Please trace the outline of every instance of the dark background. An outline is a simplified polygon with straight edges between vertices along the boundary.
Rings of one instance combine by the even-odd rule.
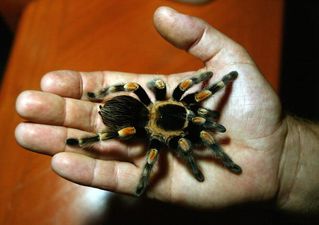
[[[280,94],[284,108],[288,112],[305,118],[318,121],[319,119],[319,55],[319,1],[309,1],[286,1],[285,6],[285,18],[283,42]]]
[[[13,40],[13,33],[12,33],[2,17],[0,13],[0,81],[2,81],[3,73],[4,75],[5,68],[9,54]]]

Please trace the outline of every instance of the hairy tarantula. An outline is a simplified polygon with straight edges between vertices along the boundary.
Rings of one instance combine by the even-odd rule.
[[[204,145],[210,149],[215,157],[219,159],[223,164],[227,168],[234,173],[239,174],[242,172],[241,167],[235,164],[232,160],[215,141],[213,135],[214,132],[226,132],[225,127],[217,123],[218,112],[201,107],[200,103],[224,87],[238,76],[237,72],[233,71],[224,76],[220,81],[200,91],[183,96],[186,91],[195,84],[206,81],[212,77],[213,73],[207,70],[179,83],[174,90],[171,98],[166,99],[166,84],[160,79],[151,80],[148,84],[148,88],[154,92],[156,98],[156,102],[151,102],[150,98],[139,84],[132,82],[106,87],[95,93],[91,92],[87,93],[88,98],[94,101],[101,100],[107,95],[114,92],[134,92],[137,96],[139,100],[130,96],[124,95],[117,96],[107,101],[101,106],[99,112],[106,127],[106,129],[93,136],[80,138],[68,138],[65,143],[71,146],[86,147],[96,142],[103,141],[114,138],[118,138],[124,140],[136,136],[143,137],[147,139],[149,145],[146,157],[145,165],[140,178],[135,194],[139,196],[144,193],[149,183],[150,176],[152,169],[158,158],[159,153],[164,146],[168,146],[176,154],[186,162],[195,178],[200,182],[204,182],[204,177],[197,165],[192,153],[193,146],[200,145]]]

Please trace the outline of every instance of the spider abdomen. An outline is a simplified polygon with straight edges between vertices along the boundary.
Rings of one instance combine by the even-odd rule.
[[[148,121],[149,117],[149,111],[141,102],[134,98],[130,96],[123,95],[121,96],[117,96],[113,98],[106,102],[104,106],[100,108],[100,114],[102,118],[103,122],[109,129],[117,131],[123,128],[128,127],[134,127],[138,129],[144,128]]]

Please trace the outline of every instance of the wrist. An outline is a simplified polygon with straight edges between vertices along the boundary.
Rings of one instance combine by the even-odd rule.
[[[285,211],[307,214],[319,213],[319,181],[318,177],[319,169],[319,126],[306,121],[288,116],[286,116],[285,121],[287,128],[287,133],[285,143],[280,162],[279,173],[279,186],[277,202],[279,208]]]

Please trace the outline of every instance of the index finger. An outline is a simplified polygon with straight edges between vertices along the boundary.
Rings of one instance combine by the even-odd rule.
[[[133,81],[138,83],[144,88],[146,92],[152,96],[151,91],[147,87],[146,83],[147,83],[155,78],[159,78],[165,81],[169,87],[167,91],[169,95],[172,91],[172,88],[175,88],[175,85],[185,77],[191,76],[195,71],[172,74],[170,76],[155,74],[140,74],[120,72],[110,71],[88,72],[83,72],[67,70],[59,70],[50,72],[44,75],[41,81],[41,87],[42,91],[49,92],[63,97],[79,99],[86,100],[88,99],[86,95],[87,92],[93,92],[114,84],[125,83],[129,81]]]
[[[134,80],[138,78],[137,74],[129,73],[108,71],[90,72],[82,72],[67,70],[59,70],[50,72],[44,75],[41,81],[41,88],[43,91],[53,93],[65,97],[80,99],[87,99],[86,93],[101,89],[109,85],[126,82],[129,80]]]

